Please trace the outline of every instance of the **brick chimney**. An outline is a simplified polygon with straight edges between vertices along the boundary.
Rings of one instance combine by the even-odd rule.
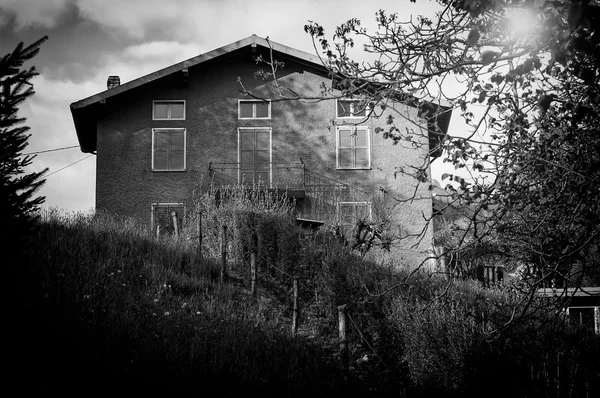
[[[109,76],[107,82],[107,89],[111,89],[119,86],[120,84],[120,77],[118,76]]]

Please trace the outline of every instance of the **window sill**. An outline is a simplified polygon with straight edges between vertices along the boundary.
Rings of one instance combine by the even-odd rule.
[[[175,172],[178,173],[187,171],[186,169],[170,170],[163,170],[151,169],[152,172],[163,173]]]

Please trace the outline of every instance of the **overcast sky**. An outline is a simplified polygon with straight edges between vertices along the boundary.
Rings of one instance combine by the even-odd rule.
[[[378,0],[371,2],[363,0],[168,0],[0,0],[0,56],[10,52],[21,41],[30,44],[45,35],[50,37],[33,61],[40,74],[34,81],[36,94],[22,106],[20,115],[26,117],[31,137],[25,153],[78,145],[69,104],[104,90],[108,75],[119,75],[122,84],[146,74],[255,34],[303,51],[314,53],[310,36],[302,29],[309,20],[318,22],[329,32],[350,18],[357,17],[371,33],[375,30],[375,12],[379,9],[398,13],[407,19],[412,15],[432,15],[440,6],[429,0],[419,0],[416,4],[406,0]],[[71,210],[91,210],[95,203],[95,155],[62,170],[58,170],[87,156],[76,148],[37,155],[30,171],[38,171],[48,167],[50,175],[40,193],[46,197],[46,205]]]

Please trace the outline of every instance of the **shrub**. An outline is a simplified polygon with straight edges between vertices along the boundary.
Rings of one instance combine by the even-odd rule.
[[[416,393],[450,396],[478,396],[485,390],[487,396],[551,397],[561,391],[566,395],[568,390],[574,396],[586,396],[586,389],[598,381],[598,362],[592,365],[589,358],[600,355],[598,336],[576,336],[557,318],[550,313],[545,303],[534,301],[530,304],[531,310],[525,317],[498,332],[498,327],[505,325],[516,302],[521,299],[509,285],[486,290],[476,281],[457,281],[450,283],[444,280],[419,276],[410,282],[407,288],[393,298],[388,316],[401,344],[395,351],[407,367]]]

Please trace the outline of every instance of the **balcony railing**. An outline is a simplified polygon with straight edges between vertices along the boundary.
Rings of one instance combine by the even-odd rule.
[[[293,198],[300,199],[297,203],[297,209],[300,217],[318,220],[329,220],[336,217],[338,202],[356,202],[365,201],[367,197],[366,192],[353,188],[349,185],[320,173],[315,172],[306,168],[304,163],[217,163],[211,162],[209,166],[210,177],[216,186],[235,185],[239,184],[244,185],[275,189]]]
[[[300,190],[304,191],[304,182],[305,168],[303,163],[215,163],[211,162],[209,166],[210,176],[214,184],[221,185],[234,185],[239,184],[244,185],[264,187],[272,189],[285,190]]]
[[[351,202],[363,200],[364,195],[360,191],[353,188],[349,185],[340,181],[311,170],[305,170],[305,184],[306,200],[299,206],[299,210],[303,217],[318,220],[332,220],[338,214],[338,202]]]

